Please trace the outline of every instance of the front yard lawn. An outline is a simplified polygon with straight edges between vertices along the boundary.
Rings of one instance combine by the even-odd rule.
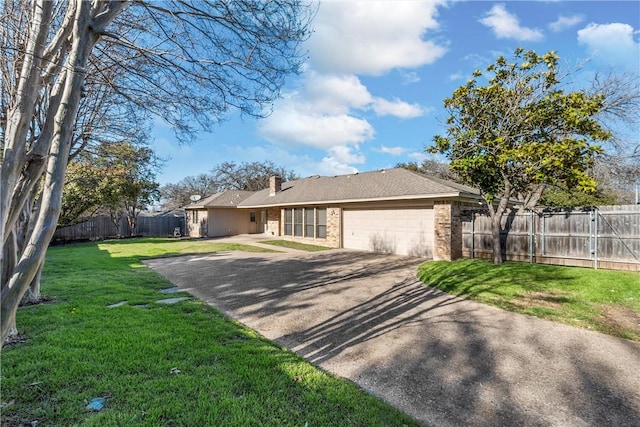
[[[132,239],[53,247],[49,250],[43,277],[43,294],[52,297],[52,302],[19,308],[18,325],[25,341],[2,348],[1,406],[0,425],[5,426],[40,425],[135,426],[392,426],[417,425],[411,419],[350,383],[317,369],[293,353],[267,340],[195,298],[172,305],[160,304],[155,301],[169,297],[189,297],[186,293],[163,294],[158,292],[173,285],[139,262],[142,257],[173,254],[229,251],[230,246],[212,242],[198,242],[169,239]],[[95,398],[105,398],[103,409],[95,411],[86,407]],[[122,306],[107,307],[125,301]]]
[[[467,260],[451,262],[434,261],[423,264],[419,270],[419,277],[425,284],[452,294],[512,311],[573,325],[640,342],[640,274],[632,272],[597,270],[584,268],[508,262],[496,266],[485,260]]]

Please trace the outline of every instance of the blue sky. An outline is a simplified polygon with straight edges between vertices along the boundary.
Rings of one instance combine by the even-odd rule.
[[[209,172],[215,165],[225,161],[248,162],[269,160],[302,176],[343,174],[392,167],[400,162],[419,161],[426,157],[424,148],[430,144],[434,135],[444,133],[446,114],[442,107],[443,100],[469,79],[474,69],[483,69],[501,55],[509,58],[517,46],[541,53],[551,50],[557,51],[566,69],[580,67],[573,78],[579,87],[597,71],[640,72],[640,1],[420,1],[321,1],[313,26],[315,31],[306,44],[309,55],[302,74],[290,77],[270,116],[263,120],[243,119],[233,113],[211,133],[203,133],[190,144],[180,146],[164,123],[155,123],[153,147],[159,156],[170,159],[157,177],[161,184],[174,183],[185,177]]]

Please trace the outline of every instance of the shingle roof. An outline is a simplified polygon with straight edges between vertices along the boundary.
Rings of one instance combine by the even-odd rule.
[[[471,197],[476,199],[479,195],[479,191],[471,187],[444,180],[433,178],[401,168],[391,169],[330,177],[316,176],[282,183],[282,190],[273,196],[269,196],[269,189],[262,190],[257,192],[240,203],[239,207],[257,207],[287,205],[306,203],[348,202],[378,200],[393,200],[448,197]]]
[[[194,209],[212,207],[237,207],[239,203],[245,200],[250,196],[256,193],[251,191],[231,190],[222,192],[216,193],[189,205],[185,206],[186,209]]]

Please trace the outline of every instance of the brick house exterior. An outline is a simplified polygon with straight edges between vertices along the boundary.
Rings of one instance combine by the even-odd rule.
[[[229,223],[228,215],[220,216],[221,211],[234,212],[238,219],[237,230],[262,233],[268,236],[337,248],[349,248],[432,258],[438,260],[452,260],[462,257],[462,214],[464,210],[477,208],[480,197],[478,189],[430,177],[400,168],[330,177],[314,176],[284,183],[279,177],[271,177],[269,188],[257,192],[221,193],[204,200],[197,205],[184,207],[189,219],[189,212],[198,209],[207,211],[209,237],[223,235],[231,228],[215,226],[216,215]],[[259,221],[263,223],[242,228],[242,221]],[[236,203],[229,209],[229,201]],[[202,237],[193,232],[192,237]]]

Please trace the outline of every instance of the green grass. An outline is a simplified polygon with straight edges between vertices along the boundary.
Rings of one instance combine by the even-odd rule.
[[[460,260],[453,262],[431,262],[423,264],[419,270],[419,277],[425,284],[465,298],[493,305],[508,310],[598,331],[640,342],[640,274],[632,272],[613,271],[523,263],[507,262],[497,266],[485,260]]]
[[[412,420],[354,385],[315,368],[296,355],[267,340],[196,299],[169,305],[155,304],[157,300],[168,296],[157,292],[173,285],[140,263],[140,258],[158,255],[230,249],[210,242],[188,242],[171,239],[134,239],[54,247],[49,250],[43,278],[43,294],[55,298],[52,302],[18,309],[18,326],[27,338],[25,342],[2,349],[2,426],[29,425],[36,420],[39,425],[142,426],[369,426],[416,425]],[[99,412],[88,411],[85,406],[93,397],[107,397],[105,408]],[[126,300],[128,304],[115,308],[106,308],[110,304]],[[147,308],[137,308],[134,304],[146,304]],[[181,372],[172,374],[173,367]]]
[[[314,251],[322,251],[331,249],[331,248],[323,246],[302,243],[293,241],[283,240],[269,240],[265,241],[260,241],[260,243],[268,244],[273,246],[282,247],[301,250],[313,252]]]
[[[237,243],[221,243],[209,240],[178,239],[160,238],[137,238],[135,239],[110,240],[103,243],[108,245],[109,251],[112,256],[126,256],[140,258],[158,257],[205,253],[216,252],[237,251],[254,252],[278,252],[267,249],[250,245]]]

